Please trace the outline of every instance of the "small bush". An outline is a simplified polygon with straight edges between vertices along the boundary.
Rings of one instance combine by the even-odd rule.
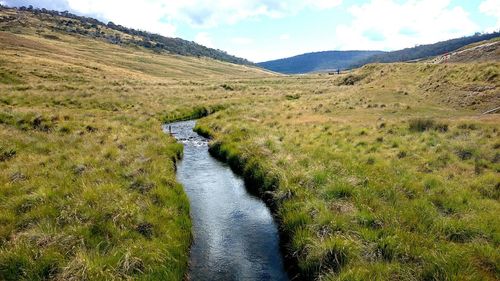
[[[221,85],[222,88],[227,91],[234,91],[234,89],[231,85],[225,84]]]
[[[145,237],[147,238],[151,238],[153,235],[153,226],[151,223],[143,222],[144,223],[140,223],[136,228],[137,231]]]
[[[468,148],[462,147],[461,148],[457,148],[456,153],[457,156],[462,160],[468,160],[472,158],[474,154],[474,150],[472,148]]]
[[[68,127],[66,126],[64,126],[60,128],[59,131],[61,133],[66,134],[71,132],[71,129]]]
[[[466,130],[475,130],[479,129],[478,125],[474,124],[470,123],[472,124],[463,123],[458,126],[459,129]]]
[[[432,129],[435,124],[435,121],[431,119],[413,119],[409,121],[409,127],[410,131],[419,132],[423,132]]]
[[[369,165],[373,165],[375,162],[375,158],[371,157],[370,156],[367,160],[367,164]]]
[[[458,243],[464,243],[469,242],[479,235],[480,235],[477,231],[469,227],[462,223],[451,223],[445,227],[444,231],[447,239],[450,241]]]
[[[361,75],[354,75],[350,74],[342,79],[338,84],[338,86],[352,86],[359,82],[365,78],[365,76]]]
[[[296,100],[300,98],[300,95],[299,94],[296,94],[292,95],[287,95],[285,96],[287,100]]]
[[[407,157],[407,152],[405,151],[400,151],[397,155],[398,158],[401,159]]]
[[[433,130],[440,132],[447,132],[449,128],[448,124],[443,123],[439,123],[435,121],[432,119],[427,119],[420,118],[416,119],[411,119],[409,122],[409,127],[410,131],[417,132],[422,132],[426,131]]]
[[[14,149],[10,149],[4,150],[1,146],[0,148],[0,162],[4,162],[12,158],[16,155],[16,151]]]

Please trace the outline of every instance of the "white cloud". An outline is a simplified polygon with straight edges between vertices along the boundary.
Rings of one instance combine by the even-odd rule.
[[[277,0],[241,0],[237,1],[231,0],[221,0],[217,1],[201,0],[194,0],[174,1],[162,0],[171,12],[171,17],[181,19],[197,27],[213,27],[222,24],[233,24],[246,19],[264,17],[279,18],[287,15],[292,14],[309,7],[316,8],[332,8],[341,4],[343,0],[321,0],[317,1],[311,0],[291,0],[287,1]]]
[[[195,37],[194,41],[197,43],[210,48],[213,48],[214,46],[213,42],[208,32],[199,32]]]
[[[285,41],[283,40],[288,40],[290,39],[290,35],[288,34],[283,34],[279,36],[279,39]]]
[[[396,0],[371,0],[368,4],[352,6],[350,12],[354,19],[349,25],[341,25],[337,27],[336,32],[339,49],[399,49],[416,45],[431,43],[450,38],[471,34],[478,30],[478,26],[469,18],[469,14],[460,7],[450,7],[450,0],[410,0],[404,3]]]
[[[165,19],[165,14],[159,1],[143,1],[140,4],[134,1],[112,0],[103,1],[101,0],[66,0],[71,9],[80,13],[86,14],[97,15],[98,17],[106,19],[125,26],[157,33],[168,36],[173,36],[175,33],[175,26]]]
[[[338,6],[342,4],[343,0],[305,0],[306,4],[310,5],[316,8],[323,9],[330,9]]]
[[[480,4],[479,8],[480,12],[488,16],[495,17],[497,21],[496,26],[492,27],[489,31],[498,31],[500,28],[500,0],[486,0]]]
[[[253,39],[245,37],[236,37],[231,39],[231,42],[238,45],[248,45],[253,43]]]
[[[306,8],[332,8],[341,4],[343,0],[291,0],[287,1],[279,0],[220,0],[216,1],[206,0],[147,0],[138,2],[134,0],[17,0],[1,0],[7,4],[13,6],[30,5],[54,9],[64,10],[68,8],[72,11],[97,17],[131,27],[148,30],[166,35],[172,35],[175,29],[170,22],[177,21],[186,22],[196,27],[210,28],[223,24],[232,24],[249,18],[268,17],[277,18],[295,13]]]

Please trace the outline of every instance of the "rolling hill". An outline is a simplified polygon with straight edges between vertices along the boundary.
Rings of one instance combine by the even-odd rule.
[[[435,57],[431,62],[434,63],[460,63],[475,62],[498,61],[500,58],[500,37],[486,41],[483,41],[475,44],[469,45],[456,51],[440,56]]]
[[[75,15],[68,12],[61,12],[35,8],[31,7],[9,8],[0,5],[0,9],[4,12],[0,20],[2,31],[15,31],[34,24],[45,26],[51,31],[58,31],[72,34],[76,34],[94,38],[118,45],[129,45],[143,47],[158,52],[164,52],[186,56],[205,57],[237,64],[252,65],[248,60],[230,55],[223,51],[206,47],[196,43],[178,38],[171,38],[143,31],[125,27],[111,22],[107,24],[95,19],[87,17]],[[50,38],[50,33],[44,36]]]
[[[411,48],[375,55],[359,62],[353,63],[351,67],[359,67],[371,63],[382,63],[401,62],[425,59],[455,51],[468,45],[487,40],[500,37],[500,32],[493,32],[495,33],[477,34],[471,36],[459,38],[438,42],[433,44],[421,45]]]
[[[329,70],[357,68],[370,63],[382,63],[401,62],[424,59],[440,55],[457,50],[470,44],[499,37],[500,33],[497,32],[489,34],[476,34],[472,36],[453,39],[440,42],[434,44],[422,45],[411,48],[390,52],[374,51],[329,51],[313,53],[308,53],[288,58],[258,63],[259,66],[277,72],[288,74],[300,74],[314,72],[324,72]]]

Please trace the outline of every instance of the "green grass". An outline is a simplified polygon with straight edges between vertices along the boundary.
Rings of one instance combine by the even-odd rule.
[[[420,86],[433,77],[422,73],[422,80],[404,80],[416,69],[427,69],[425,65],[367,66],[359,71],[367,78],[354,85],[345,86],[342,79],[339,87],[331,87],[329,79],[298,78],[300,85],[288,80],[282,88],[290,87],[302,97],[298,100],[284,98],[262,103],[239,104],[199,121],[197,130],[215,138],[210,149],[243,175],[259,193],[268,198],[271,190],[272,204],[277,212],[282,232],[291,237],[286,250],[297,259],[301,278],[332,280],[495,280],[500,277],[498,248],[500,231],[498,189],[500,167],[498,163],[498,116],[478,116],[458,103],[450,111],[438,95],[425,100],[417,97],[426,93]],[[392,74],[378,78],[380,68]],[[450,90],[454,85],[441,84]]]

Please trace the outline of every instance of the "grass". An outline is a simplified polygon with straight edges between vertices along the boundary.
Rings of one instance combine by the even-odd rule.
[[[197,124],[197,131],[213,138],[210,150],[212,154],[228,162],[270,205],[278,218],[287,256],[295,261],[300,279],[343,280],[496,280],[500,278],[499,262],[500,154],[498,115],[479,116],[479,112],[496,106],[499,66],[497,62],[440,65],[420,64],[369,65],[348,74],[337,76],[308,75],[287,77],[272,75],[263,71],[204,59],[162,55],[51,31],[38,20],[28,18],[25,26],[1,25],[0,48],[0,260],[0,280],[89,279],[182,280],[185,276],[191,239],[188,199],[175,179],[175,163],[182,154],[182,146],[160,130],[163,122],[203,117]]]
[[[427,65],[396,65],[368,66],[350,75],[366,77],[353,85],[342,82],[347,78],[326,79],[315,76],[282,80],[283,89],[276,91],[268,103],[257,102],[236,105],[199,121],[198,130],[214,138],[211,149],[252,183],[258,193],[269,199],[278,216],[282,232],[287,239],[286,251],[296,259],[300,278],[328,280],[495,280],[500,277],[498,247],[500,222],[496,214],[500,211],[497,188],[500,181],[498,161],[498,116],[477,116],[472,106],[465,108],[458,102],[446,103],[438,93],[424,100],[426,83],[438,74],[431,71],[429,76]],[[300,93],[300,100],[275,97],[290,91]],[[467,67],[475,69],[476,65],[446,66],[450,72]],[[455,81],[440,85],[453,90]],[[415,71],[424,73],[409,80]],[[489,83],[488,77],[479,83]],[[454,104],[451,109],[445,104]]]
[[[83,37],[75,37],[60,33],[53,34],[58,40],[39,35],[28,24],[20,28],[18,36],[8,32],[0,32],[0,163],[0,280],[45,280],[52,279],[99,280],[122,279],[155,280],[181,280],[186,276],[191,235],[188,200],[181,185],[175,181],[175,163],[182,155],[182,146],[161,130],[162,123],[189,118],[198,118],[219,110],[241,98],[220,87],[220,81],[234,80],[233,75],[243,78],[267,75],[262,71],[204,59],[160,55],[142,50],[111,45]],[[52,34],[49,28],[44,30],[40,26],[38,33]]]

